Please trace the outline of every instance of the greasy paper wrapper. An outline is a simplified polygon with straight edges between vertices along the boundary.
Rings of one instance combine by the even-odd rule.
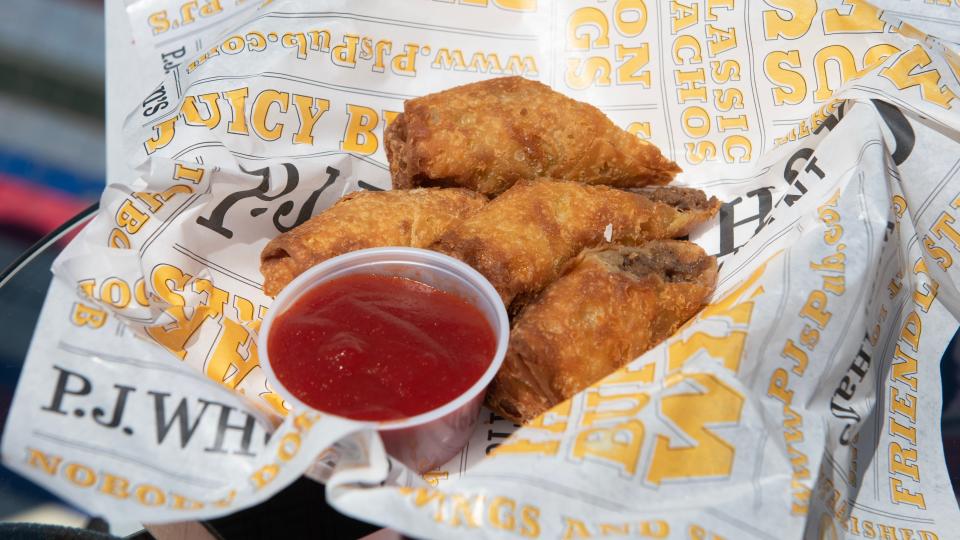
[[[133,175],[107,185],[97,217],[61,255],[7,423],[2,449],[5,464],[90,513],[156,523],[225,515],[263,500],[304,473],[326,481],[329,503],[346,514],[420,537],[586,537],[612,535],[682,538],[952,538],[960,519],[944,461],[939,425],[941,405],[939,360],[957,327],[960,190],[960,62],[947,41],[955,30],[953,7],[901,1],[885,14],[865,2],[613,2],[482,1],[194,3],[145,0],[126,2],[143,69],[169,72],[127,119],[124,135]],[[692,238],[723,263],[712,304],[663,344],[521,429],[485,410],[468,447],[446,466],[418,476],[389,461],[371,427],[305,411],[286,411],[257,364],[256,333],[271,301],[262,293],[258,254],[267,241],[355,190],[390,188],[382,136],[407,98],[507,73],[524,75],[599,107],[619,125],[658,145],[685,169],[677,183],[701,188],[725,202],[718,218]]]

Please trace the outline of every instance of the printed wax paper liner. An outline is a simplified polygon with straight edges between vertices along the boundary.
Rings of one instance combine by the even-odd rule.
[[[939,359],[957,327],[958,296],[953,259],[960,251],[957,102],[960,62],[947,43],[922,33],[923,22],[950,30],[949,7],[897,4],[901,13],[885,13],[865,2],[552,2],[529,0],[371,2],[177,2],[144,0],[127,3],[143,63],[169,72],[126,121],[125,136],[136,177],[108,184],[100,213],[54,264],[56,273],[10,413],[2,447],[5,464],[90,512],[160,522],[222,515],[263,500],[304,472],[327,479],[329,502],[344,513],[419,536],[585,537],[619,535],[688,538],[876,537],[949,539],[958,517],[940,442]],[[659,145],[685,169],[678,182],[699,187],[725,201],[718,219],[692,238],[722,261],[719,287],[711,305],[665,343],[520,430],[486,411],[467,448],[446,466],[419,476],[388,463],[379,440],[366,426],[285,408],[257,366],[256,333],[269,305],[257,268],[259,251],[270,238],[302,222],[351,190],[389,188],[381,134],[409,97],[500,75],[523,75],[599,107],[622,127]]]

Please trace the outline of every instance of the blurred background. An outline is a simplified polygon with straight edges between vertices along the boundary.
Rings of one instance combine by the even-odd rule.
[[[94,0],[0,0],[4,15],[0,20],[0,109],[0,189],[0,266],[4,266],[30,244],[97,199],[103,186],[105,169],[104,104],[104,22],[102,2]]]
[[[103,2],[95,0],[0,0],[0,141],[0,269],[7,266],[36,241],[97,200],[104,184],[105,168],[104,86],[105,76],[104,19]],[[0,521],[29,521],[84,526],[88,518],[56,502],[55,498],[0,465]],[[0,422],[2,426],[19,373],[24,342],[28,342],[35,319],[34,315],[4,319],[4,339],[0,341]],[[21,287],[4,306],[7,313],[24,313],[24,306],[39,306],[44,293],[42,275],[37,287]]]

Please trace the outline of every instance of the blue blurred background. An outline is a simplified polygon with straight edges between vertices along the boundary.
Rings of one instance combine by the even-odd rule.
[[[97,198],[104,184],[105,163],[104,96],[104,20],[102,3],[94,0],[0,0],[3,15],[0,19],[0,135],[0,266],[4,266],[25,248]]]

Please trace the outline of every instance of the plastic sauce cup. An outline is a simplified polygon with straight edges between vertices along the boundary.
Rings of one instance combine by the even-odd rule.
[[[486,389],[503,362],[509,338],[509,320],[500,295],[482,275],[467,264],[445,255],[424,249],[401,247],[387,247],[358,250],[328,260],[308,270],[289,283],[276,298],[262,325],[258,342],[260,364],[276,392],[297,409],[317,410],[300,401],[287,390],[272,369],[268,346],[268,340],[273,320],[291,306],[307,291],[325,282],[350,275],[360,274],[405,277],[456,295],[477,307],[490,325],[497,343],[494,355],[486,371],[467,391],[441,406],[409,418],[379,421],[356,421],[374,424],[388,454],[414,470],[424,472],[446,463],[464,447],[475,427]],[[321,410],[323,414],[336,416]]]

